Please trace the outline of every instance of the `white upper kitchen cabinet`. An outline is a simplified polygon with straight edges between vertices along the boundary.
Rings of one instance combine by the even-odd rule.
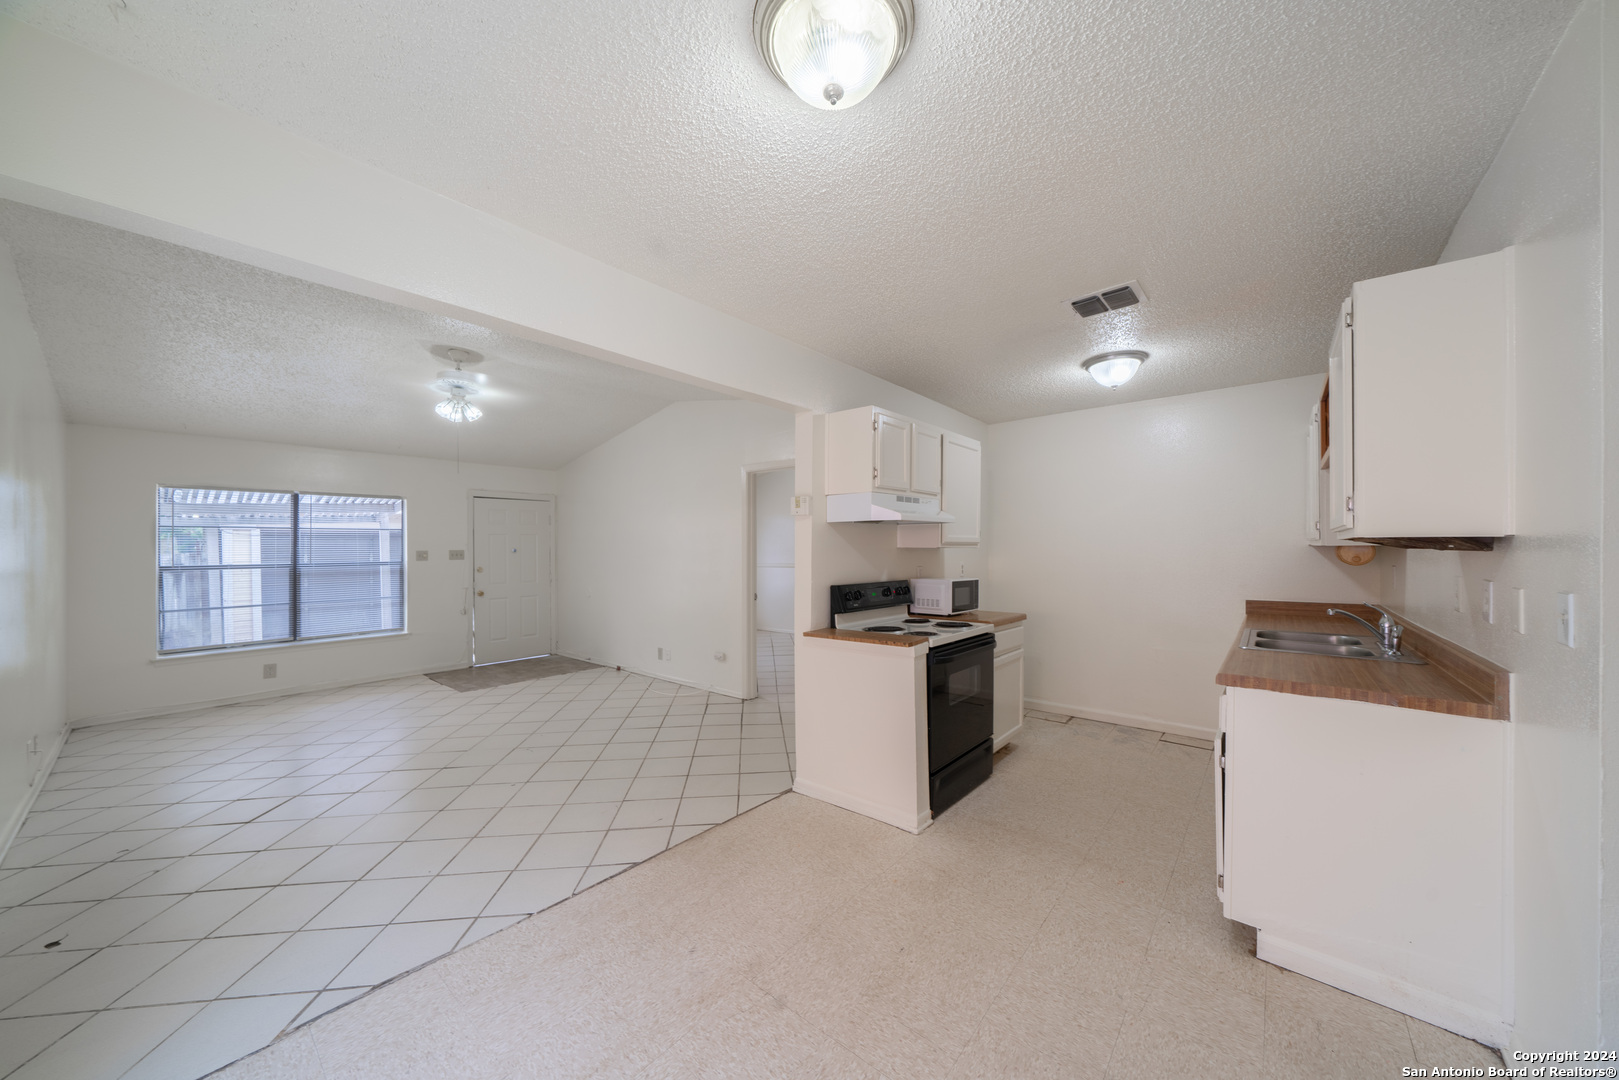
[[[912,425],[911,490],[920,494],[941,495],[943,430],[916,421]]]
[[[1329,362],[1330,530],[1339,539],[1502,537],[1514,533],[1513,494],[1515,342],[1513,248],[1496,253],[1356,283],[1340,317]]]
[[[948,432],[943,435],[941,511],[954,516],[955,520],[942,525],[942,543],[947,546],[966,546],[980,544],[982,465],[981,443],[968,437]]]
[[[908,493],[911,489],[911,451],[912,423],[907,419],[874,407],[863,407],[827,415],[826,431],[827,495],[881,491]]]

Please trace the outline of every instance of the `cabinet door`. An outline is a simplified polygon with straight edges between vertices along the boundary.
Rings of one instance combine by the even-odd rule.
[[[943,464],[941,510],[954,516],[955,521],[943,525],[943,544],[947,546],[977,545],[980,541],[981,490],[981,448],[977,440],[947,432],[943,439]]]
[[[879,411],[874,414],[874,454],[873,487],[878,490],[906,493],[911,490],[910,450],[911,424],[903,419]]]
[[[1024,650],[1019,648],[996,658],[994,662],[993,724],[994,749],[999,750],[1021,729],[1023,714]]]
[[[1515,339],[1514,249],[1354,283],[1352,291],[1353,326],[1343,353],[1352,401],[1353,452],[1345,492],[1353,498],[1353,535],[1381,537],[1473,537],[1509,535],[1513,531]],[[1535,348],[1555,348],[1542,338]]]
[[[1304,534],[1307,544],[1318,544],[1322,538],[1320,495],[1320,405],[1312,407],[1311,420],[1306,432]]]
[[[1214,749],[1215,781],[1215,839],[1216,895],[1222,901],[1223,909],[1229,918],[1229,905],[1226,901],[1226,836],[1225,825],[1226,783],[1226,750],[1229,716],[1232,697],[1228,690],[1222,689],[1219,701],[1218,728]]]
[[[916,493],[936,496],[941,494],[943,434],[941,430],[918,423],[913,425],[911,490]]]
[[[1327,527],[1342,537],[1354,532],[1354,351],[1351,300],[1346,300],[1342,306],[1329,357],[1329,399],[1331,406],[1329,417],[1329,451],[1331,504],[1327,516]]]

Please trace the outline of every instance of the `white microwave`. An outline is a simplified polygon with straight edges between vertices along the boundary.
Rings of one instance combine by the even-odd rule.
[[[979,607],[979,579],[964,579],[910,579],[911,593],[910,608],[914,613],[927,615],[944,616],[954,615],[973,610]]]

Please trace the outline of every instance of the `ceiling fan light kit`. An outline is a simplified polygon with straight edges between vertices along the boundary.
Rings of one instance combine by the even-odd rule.
[[[434,406],[437,415],[453,423],[472,422],[482,417],[483,411],[466,399],[471,396],[477,395],[486,379],[482,374],[463,372],[461,364],[475,362],[482,358],[463,349],[451,348],[444,353],[455,365],[455,370],[439,371],[434,387],[449,396]]]

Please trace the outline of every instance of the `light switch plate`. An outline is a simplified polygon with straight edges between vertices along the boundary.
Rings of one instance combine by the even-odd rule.
[[[448,554],[448,559],[452,561],[463,561],[465,558],[465,549],[449,549]]]
[[[1527,603],[1526,590],[1520,587],[1514,589],[1516,605],[1516,632],[1521,635],[1527,634]]]
[[[416,550],[415,555],[416,561],[427,561],[429,557],[429,550]]]
[[[1559,643],[1572,648],[1576,646],[1575,635],[1575,595],[1571,593],[1560,593],[1559,597],[1557,621],[1557,639]]]
[[[807,516],[811,514],[812,496],[808,495],[795,495],[792,497],[791,510],[791,516]]]

